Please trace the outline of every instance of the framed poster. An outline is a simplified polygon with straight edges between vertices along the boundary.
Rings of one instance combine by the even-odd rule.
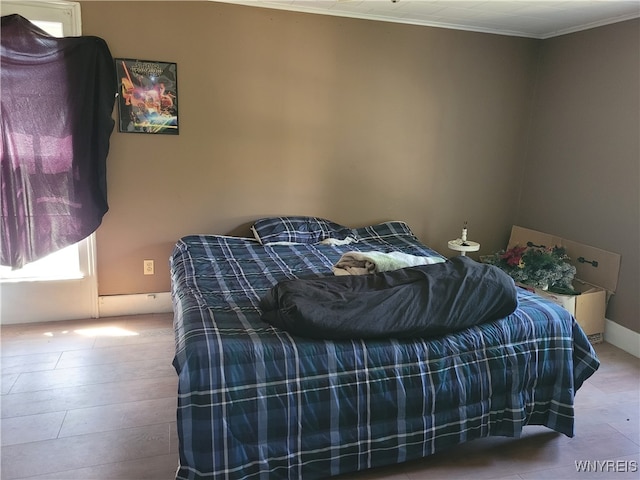
[[[134,133],[166,134],[175,135],[179,134],[178,119],[177,68],[176,63],[130,59],[115,59],[119,91],[118,110],[119,132]]]

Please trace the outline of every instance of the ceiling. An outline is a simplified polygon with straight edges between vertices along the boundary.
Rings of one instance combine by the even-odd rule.
[[[369,0],[220,0],[230,3],[311,13],[411,24],[543,39],[630,19],[640,17],[640,0]]]

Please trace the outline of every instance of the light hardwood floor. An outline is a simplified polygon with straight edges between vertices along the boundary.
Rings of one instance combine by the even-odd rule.
[[[116,480],[173,479],[177,463],[177,439],[175,428],[177,378],[172,366],[173,344],[172,318],[170,314],[160,314],[2,327],[1,332],[1,479]],[[599,370],[579,391],[576,398],[577,422],[575,438],[567,438],[542,427],[528,426],[520,439],[496,438],[477,440],[419,461],[357,474],[340,476],[340,480],[498,479],[507,480],[585,478],[638,479],[640,458],[640,360],[606,343],[595,346],[602,363]],[[575,461],[588,461],[603,472],[578,472]]]

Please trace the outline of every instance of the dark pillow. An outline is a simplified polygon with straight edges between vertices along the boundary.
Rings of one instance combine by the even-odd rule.
[[[255,237],[261,244],[265,245],[277,243],[291,243],[312,244],[317,243],[330,238],[332,239],[343,240],[350,236],[354,236],[352,230],[344,226],[322,218],[305,216],[286,216],[284,217],[272,217],[262,218],[256,221],[251,228]]]
[[[407,236],[415,238],[415,235],[410,228],[407,223],[400,221],[389,221],[380,224],[358,228],[353,230],[353,235],[355,235],[358,240],[375,239],[382,239],[386,237]]]

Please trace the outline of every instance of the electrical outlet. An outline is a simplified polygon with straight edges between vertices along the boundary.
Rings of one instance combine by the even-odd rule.
[[[143,263],[143,269],[144,275],[154,275],[154,260],[144,260]]]

